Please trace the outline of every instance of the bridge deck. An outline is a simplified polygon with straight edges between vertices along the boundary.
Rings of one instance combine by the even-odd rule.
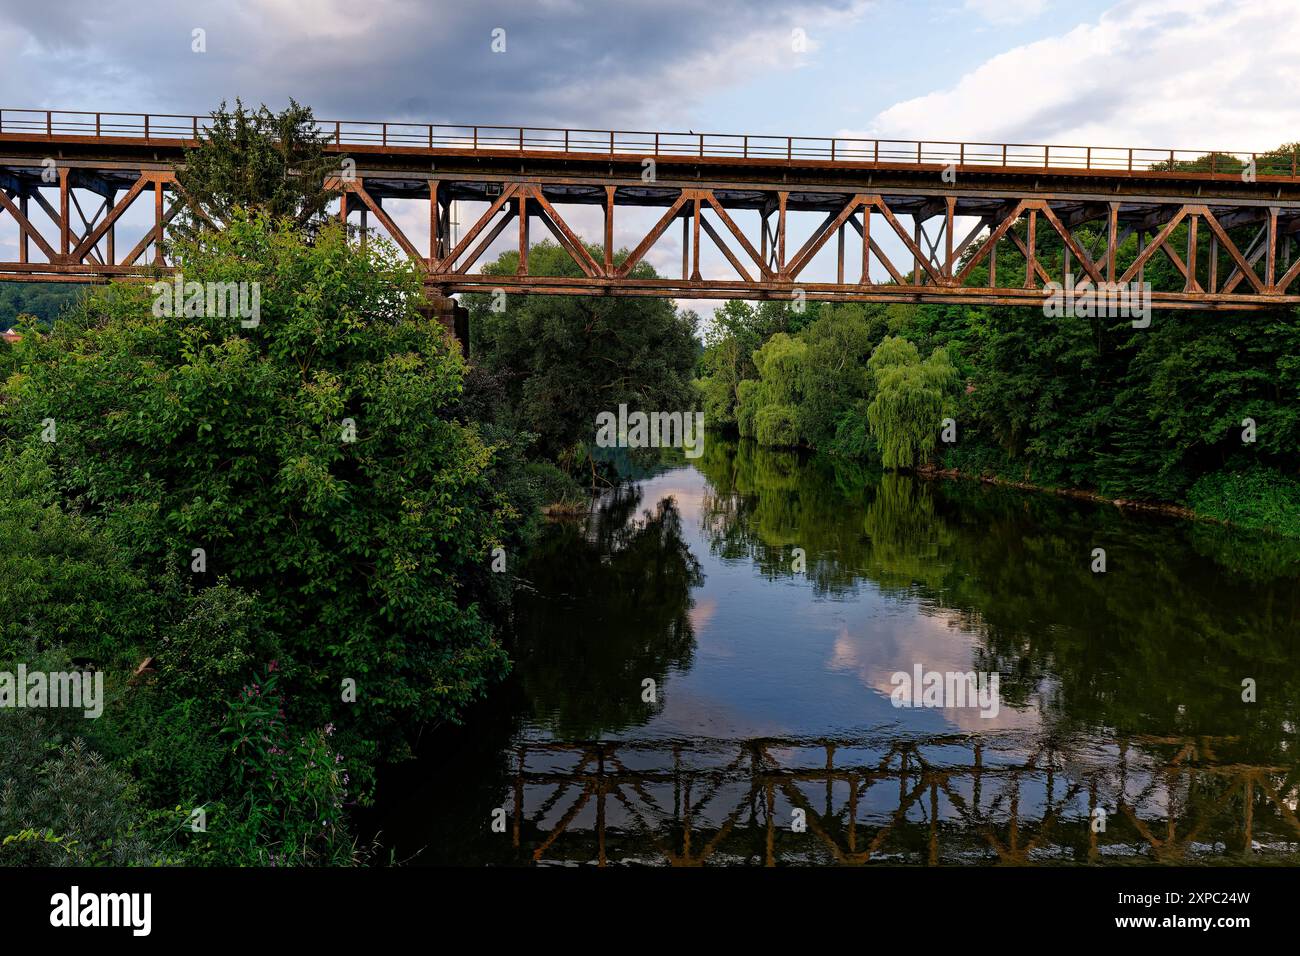
[[[1155,306],[1230,309],[1300,304],[1294,285],[1300,268],[1300,158],[1296,153],[957,142],[339,121],[318,124],[340,161],[340,216],[387,235],[425,268],[429,285],[444,294],[492,289],[567,294],[1041,304],[1047,282],[1142,284],[1156,254],[1172,264],[1180,279],[1149,291]],[[211,121],[197,116],[2,109],[0,113],[0,223],[16,229],[16,260],[0,262],[0,278],[95,281],[167,270],[166,229],[182,205],[174,170]],[[577,269],[568,277],[537,276],[527,268],[530,227],[537,222],[570,254]],[[517,228],[520,266],[515,276],[484,276],[474,269],[510,224]],[[153,224],[124,253],[115,242],[124,211],[146,193],[154,196]],[[618,207],[654,209],[653,225],[633,215],[639,239],[625,259],[614,250],[614,217]],[[681,249],[681,276],[650,278],[637,267],[660,241]],[[604,209],[603,237],[584,237],[568,222],[582,205]],[[427,234],[402,229],[394,212],[410,201],[422,205]],[[460,236],[453,235],[452,204],[469,217]],[[700,261],[703,242],[721,254]],[[680,220],[680,241],[664,236]]]

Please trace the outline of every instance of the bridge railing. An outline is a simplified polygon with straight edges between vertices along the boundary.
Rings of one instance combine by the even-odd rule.
[[[845,137],[816,137],[680,132],[320,120],[316,127],[335,145],[492,152],[571,153],[666,159],[695,158],[774,160],[827,163],[1015,168],[1057,171],[1205,173],[1237,176],[1250,170],[1256,175],[1296,178],[1300,170],[1300,151],[1253,152],[948,141],[916,141]],[[9,109],[0,109],[0,135],[55,138],[67,137],[171,143],[195,140],[211,126],[211,117],[192,115]]]

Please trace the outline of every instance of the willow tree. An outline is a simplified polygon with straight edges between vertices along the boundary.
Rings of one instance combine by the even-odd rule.
[[[872,353],[867,365],[875,383],[875,393],[867,409],[868,426],[881,452],[882,464],[888,468],[910,468],[926,461],[935,445],[948,395],[957,378],[957,373],[944,349],[936,349],[928,359],[922,360],[915,345],[906,339],[889,336]]]

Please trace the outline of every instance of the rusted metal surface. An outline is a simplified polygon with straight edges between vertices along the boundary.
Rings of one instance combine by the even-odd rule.
[[[580,743],[522,741],[513,751],[504,793],[495,794],[492,806],[512,806],[512,845],[517,863],[717,865],[983,865],[1186,863],[1294,863],[1300,843],[1294,768],[1241,762],[1219,754],[1235,741],[1211,738],[1120,738],[1104,751],[1066,739],[977,738],[955,735],[913,739],[882,738],[705,740],[623,740]],[[805,832],[790,826],[796,811],[804,818]]]
[[[1232,177],[1253,161],[1260,176],[1295,179],[1300,169],[1297,152],[1280,155],[1213,149],[1166,149],[1087,145],[891,140],[860,138],[478,125],[426,124],[378,121],[319,120],[316,127],[337,146],[375,149],[387,152],[405,150],[514,155],[619,156],[710,159],[747,163],[829,163],[847,165],[926,165],[1101,173],[1167,173]],[[212,118],[198,115],[122,113],[57,110],[0,109],[0,142],[8,139],[129,145],[174,146],[192,143],[208,129]]]
[[[1177,287],[1151,290],[1154,307],[1241,310],[1300,303],[1300,184],[1295,156],[1210,151],[871,140],[328,121],[320,123],[336,151],[355,160],[356,175],[329,183],[340,192],[339,217],[373,227],[421,265],[434,295],[501,289],[513,293],[1039,305],[1047,283],[1140,283],[1155,255],[1170,261],[1181,277]],[[9,217],[18,234],[14,261],[0,261],[0,279],[93,282],[165,272],[167,227],[184,204],[174,171],[208,119],[192,116],[0,110],[0,225]],[[534,221],[574,260],[575,276],[535,276],[527,261]],[[515,275],[484,275],[478,270],[512,224],[520,258]],[[650,278],[640,266],[660,242],[680,245],[681,275]],[[625,256],[613,246],[621,212],[638,207],[659,211],[633,238]],[[119,244],[123,214],[145,194],[152,194],[152,224]],[[422,204],[429,235],[409,236],[392,210],[398,200]],[[585,205],[603,210],[602,234],[588,242],[572,224],[572,210]],[[1023,276],[1008,286],[1009,261],[1024,262]],[[468,219],[452,237],[452,204]],[[705,242],[719,254],[702,258]]]

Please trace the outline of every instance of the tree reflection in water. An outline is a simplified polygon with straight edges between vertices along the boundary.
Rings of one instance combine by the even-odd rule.
[[[585,522],[554,523],[522,571],[511,645],[515,673],[459,731],[447,731],[407,778],[383,822],[394,841],[430,862],[524,864],[549,861],[762,864],[1149,862],[1290,860],[1300,846],[1300,779],[1295,722],[1300,700],[1300,547],[1274,538],[965,482],[933,482],[711,438],[694,466],[707,482],[689,498],[642,501],[643,483],[612,492]],[[660,710],[677,674],[709,673],[734,681],[713,695],[724,703],[749,690],[727,665],[750,674],[778,667],[762,640],[735,643],[748,658],[701,669],[691,611],[695,601],[744,605],[765,590],[793,599],[858,604],[873,596],[912,614],[952,620],[969,641],[970,669],[999,671],[1003,704],[1038,715],[1032,730],[935,734],[907,724],[848,735],[684,737],[664,733]],[[711,590],[691,544],[720,578],[731,567],[759,572]],[[794,584],[793,548],[805,549],[807,597],[772,586]],[[1258,702],[1242,703],[1240,685],[1247,676],[1259,682]],[[505,834],[490,831],[491,811],[500,806],[510,819]],[[1107,573],[1090,571],[1091,548],[1107,549]],[[662,688],[656,705],[640,699],[645,677]],[[782,639],[813,645],[825,637],[811,629]],[[809,831],[792,833],[793,810],[804,810]],[[815,713],[814,701],[792,693],[792,705]],[[805,696],[832,686],[810,680]]]

